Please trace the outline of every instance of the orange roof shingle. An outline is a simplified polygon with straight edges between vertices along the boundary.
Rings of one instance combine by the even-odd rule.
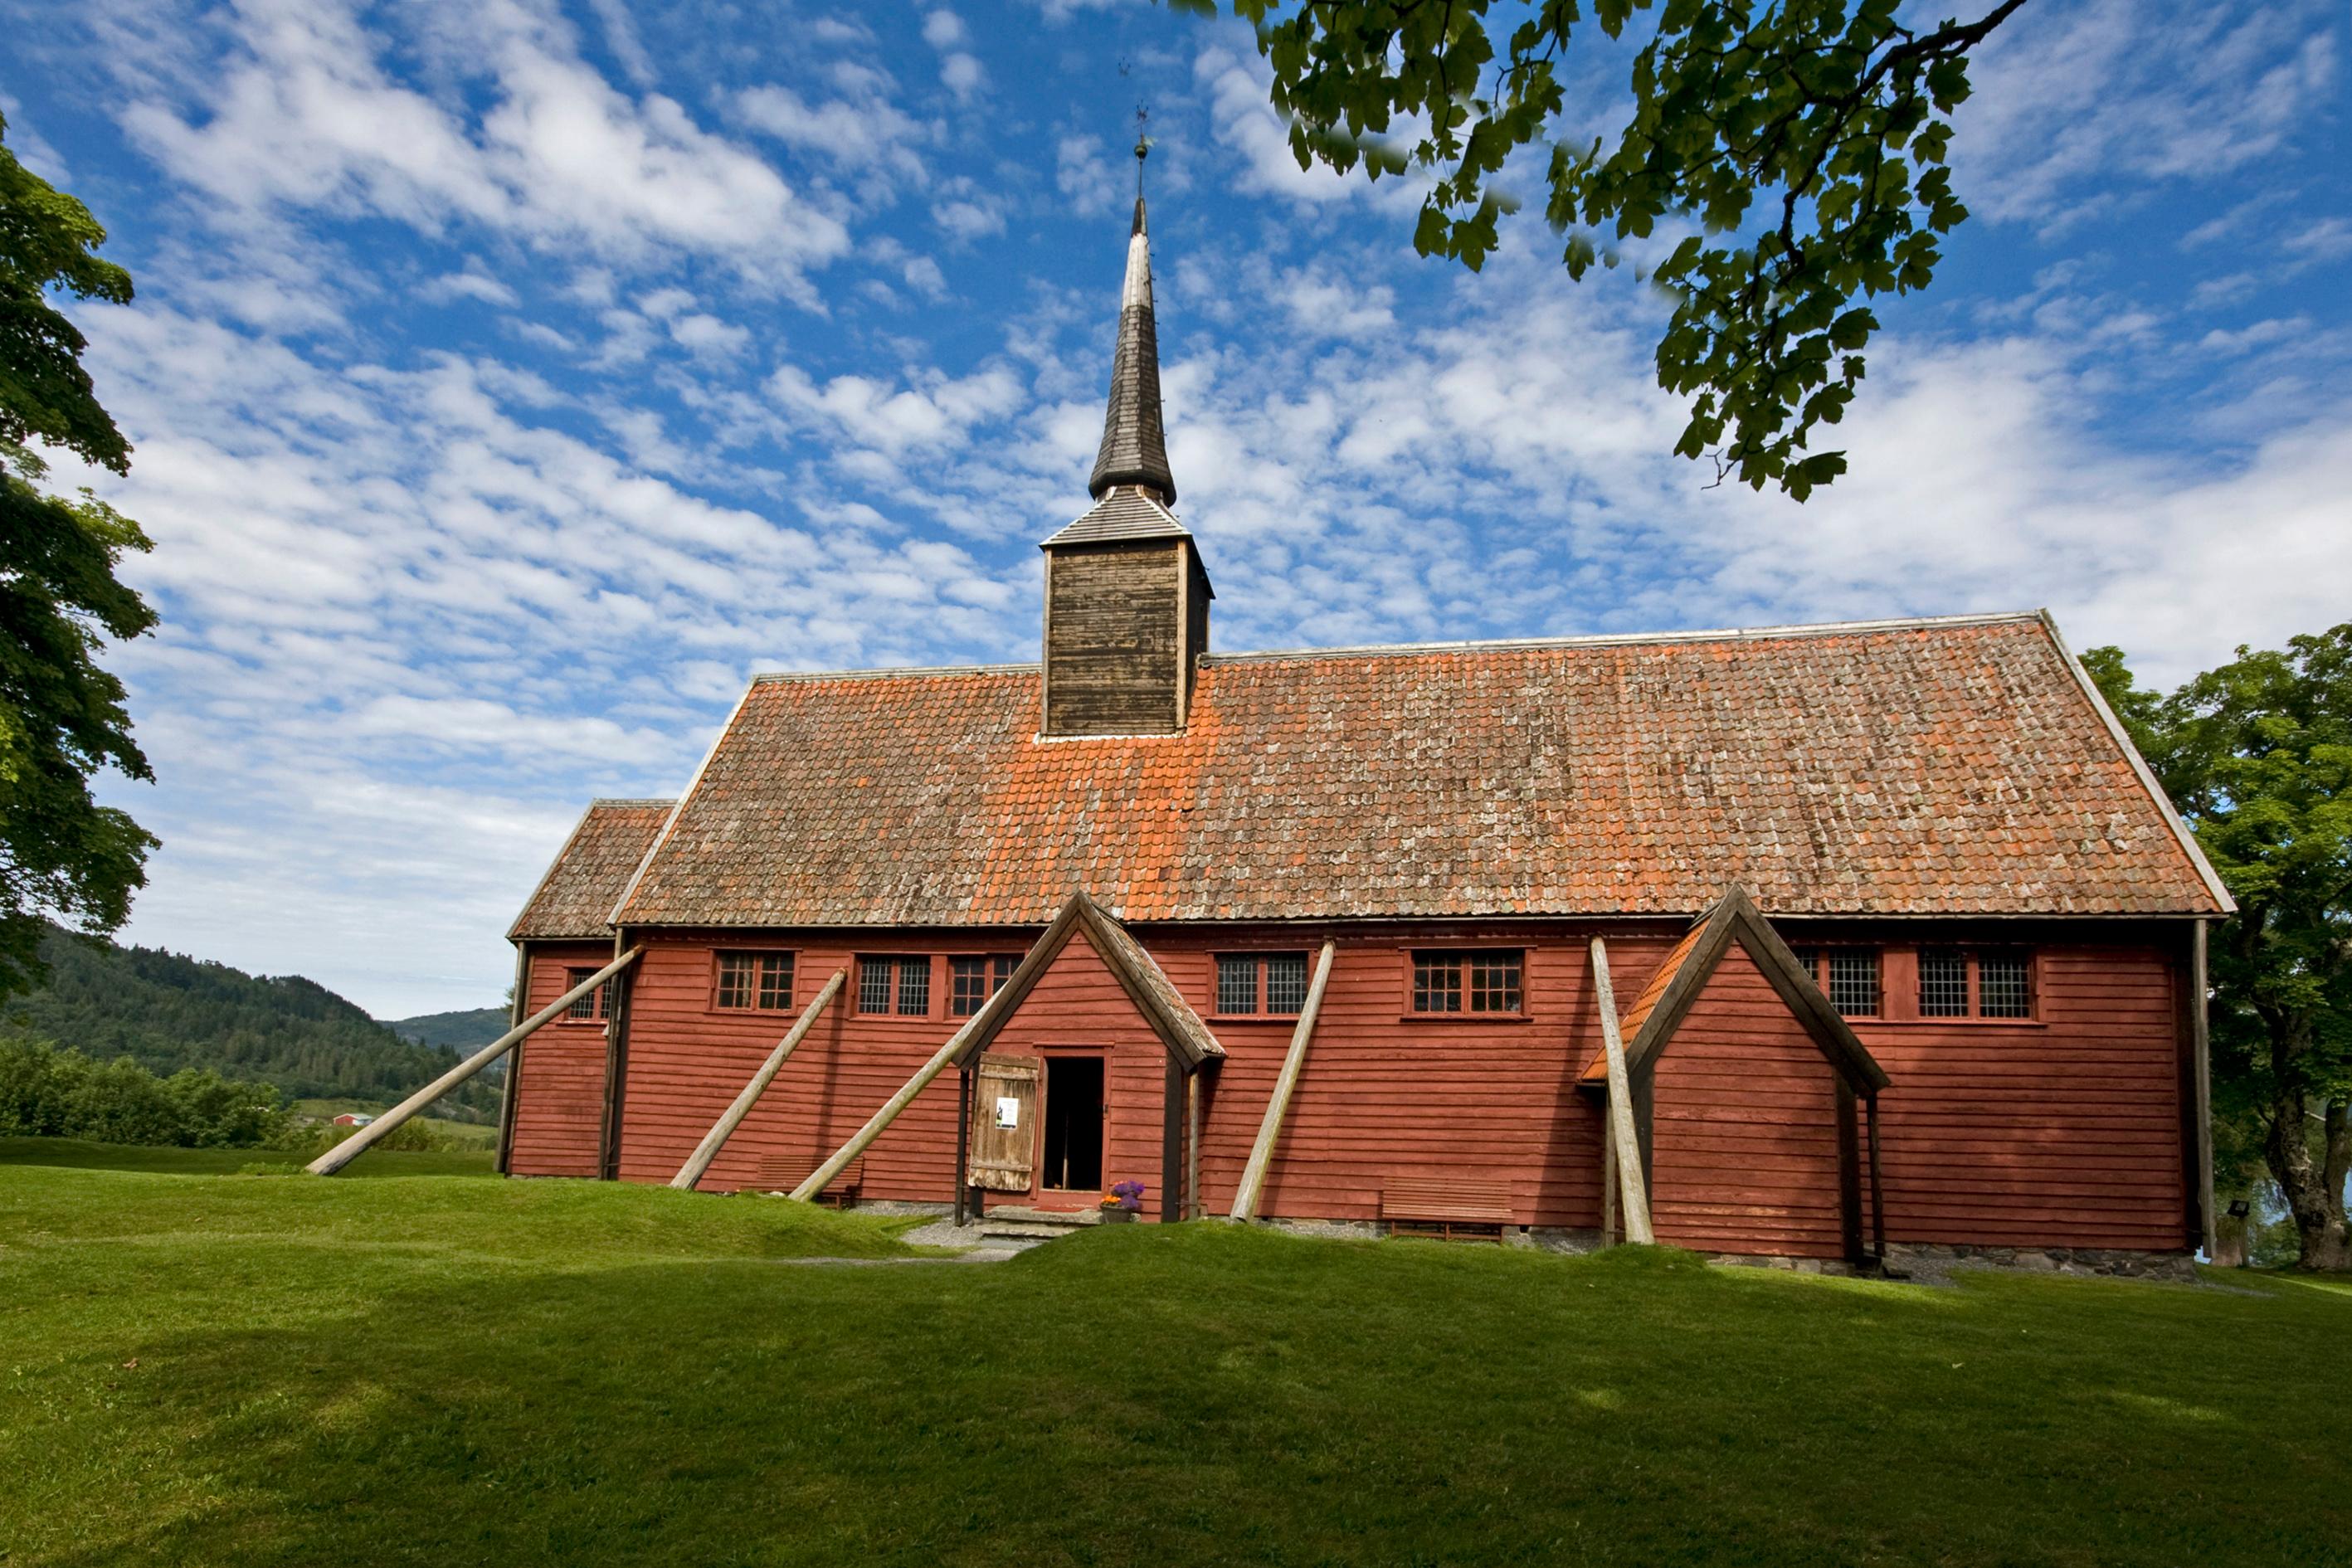
[[[2219,907],[2200,869],[2042,618],[2027,616],[1743,634],[1217,657],[1203,661],[1187,731],[1169,736],[1039,741],[1034,667],[760,679],[623,900],[626,924],[764,925],[1040,924],[1081,888],[1125,921],[1697,912],[1736,881],[1773,913],[2211,913]]]

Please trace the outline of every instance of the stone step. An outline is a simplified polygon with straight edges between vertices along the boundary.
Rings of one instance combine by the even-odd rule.
[[[1000,1206],[989,1210],[983,1222],[990,1225],[1005,1224],[1049,1227],[1062,1231],[1101,1224],[1098,1213],[1093,1210],[1066,1211],[1034,1208],[1026,1206]]]

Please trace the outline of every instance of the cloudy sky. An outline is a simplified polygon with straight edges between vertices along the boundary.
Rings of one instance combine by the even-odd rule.
[[[129,571],[164,615],[158,635],[114,652],[159,782],[107,790],[164,839],[129,936],[263,972],[310,973],[383,1016],[496,1002],[511,970],[501,932],[587,797],[680,788],[751,671],[1033,658],[1043,536],[1080,510],[1108,366],[1138,101],[1151,106],[1150,188],[1172,466],[1217,582],[1222,648],[1765,624],[2049,605],[2077,647],[2115,641],[2161,681],[2352,614],[2352,138],[2345,128],[2347,15],[2341,1],[2033,0],[1982,59],[1954,157],[1970,222],[1931,297],[1892,305],[1847,441],[1853,473],[1804,507],[1727,488],[1669,453],[1681,419],[1647,369],[1660,309],[1629,276],[1569,284],[1540,224],[1521,222],[1481,277],[1412,255],[1412,190],[1295,168],[1247,33],[1139,4],[629,5],[624,0],[174,3],[170,0],[1,0],[0,103],[20,157],[89,202],[140,284],[132,309],[80,309],[100,391],[137,447],[131,477],[100,484],[157,542]],[[1575,116],[1605,126],[1622,86],[1595,70]]]

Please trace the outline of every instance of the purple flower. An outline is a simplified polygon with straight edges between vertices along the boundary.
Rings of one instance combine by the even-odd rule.
[[[1118,1207],[1130,1211],[1139,1211],[1147,1189],[1144,1184],[1130,1179],[1114,1184],[1110,1191],[1118,1201]]]

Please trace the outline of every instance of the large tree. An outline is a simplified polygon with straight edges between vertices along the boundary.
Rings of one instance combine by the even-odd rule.
[[[2322,634],[2294,637],[2284,651],[2249,652],[2162,697],[2136,686],[2117,648],[2095,649],[2084,658],[2241,907],[2212,942],[2210,1000],[2218,1107],[2244,1117],[2296,1228],[2302,1268],[2352,1268],[2345,1190],[2352,1173],[2352,622]]]
[[[1799,500],[1845,469],[1842,452],[1808,452],[1817,426],[1839,422],[1864,373],[1864,350],[1879,322],[1865,300],[1926,288],[1941,258],[1941,238],[1967,216],[1948,176],[1952,110],[1969,95],[1969,54],[2025,2],[1985,0],[1976,19],[1915,27],[1898,21],[1899,0],[1549,0],[1498,6],[1490,0],[1231,0],[1234,13],[1255,23],[1300,166],[1366,167],[1373,178],[1415,170],[1432,179],[1414,238],[1418,250],[1479,266],[1496,242],[1498,217],[1515,206],[1505,165],[1524,148],[1572,277],[1619,258],[1612,246],[1665,231],[1681,237],[1650,271],[1675,303],[1655,354],[1660,385],[1692,401],[1677,452],[1713,459],[1755,489],[1776,483]],[[1612,138],[1577,139],[1565,129],[1563,75],[1602,48],[1636,32],[1630,68],[1631,116]],[[1215,0],[1171,0],[1184,8],[1215,11]],[[1518,20],[1488,28],[1497,8]]]
[[[114,576],[122,552],[151,547],[137,525],[84,489],[72,498],[48,492],[37,442],[121,474],[128,470],[130,447],[101,404],[80,361],[86,340],[56,304],[59,295],[124,304],[133,294],[129,273],[94,254],[107,236],[81,203],[24,169],[5,143],[5,121],[0,118],[0,995],[25,987],[40,974],[37,944],[53,921],[89,933],[111,931],[123,922],[154,840],[124,812],[95,803],[89,780],[109,766],[139,780],[152,776],[131,734],[121,683],[97,662],[106,639],[136,637],[154,625],[153,611]]]

